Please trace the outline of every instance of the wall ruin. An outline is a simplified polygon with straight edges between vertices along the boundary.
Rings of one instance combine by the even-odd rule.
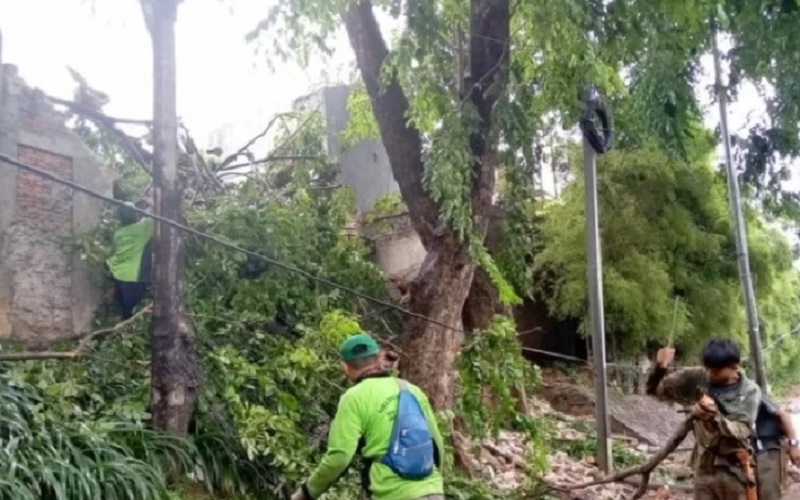
[[[96,224],[103,207],[103,202],[0,162],[0,340],[18,341],[30,347],[45,347],[58,340],[72,337],[88,328],[102,295],[80,258],[68,249],[70,238]],[[0,152],[8,156],[105,194],[112,193],[112,174],[65,125],[65,116],[54,109],[41,91],[29,87],[17,74],[16,66],[0,64]]]

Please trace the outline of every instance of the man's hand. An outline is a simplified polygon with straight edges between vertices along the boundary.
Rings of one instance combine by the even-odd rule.
[[[300,487],[290,498],[290,500],[312,500],[306,496],[304,490]]]
[[[676,350],[673,348],[666,347],[658,350],[656,354],[656,364],[663,368],[667,368],[671,364],[674,359]]]
[[[794,465],[800,467],[800,448],[796,447],[790,447],[788,451],[788,454],[791,461]]]
[[[703,395],[699,401],[693,406],[691,414],[694,418],[705,421],[713,419],[716,415],[717,411],[716,406],[712,398],[707,395]]]

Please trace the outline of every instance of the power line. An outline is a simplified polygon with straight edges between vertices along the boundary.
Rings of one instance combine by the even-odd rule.
[[[469,335],[469,332],[456,328],[424,315],[417,313],[383,300],[371,296],[349,287],[315,275],[297,267],[279,261],[257,252],[252,251],[225,240],[220,237],[199,231],[178,222],[129,205],[124,202],[74,182],[62,178],[58,176],[0,153],[0,162],[5,162],[18,168],[56,183],[118,206],[123,206],[135,212],[158,221],[205,240],[213,242],[231,250],[239,252],[267,262],[288,271],[305,277],[313,281],[338,289],[372,303],[427,322],[457,333]],[[521,350],[559,359],[581,363],[588,363],[587,360],[555,352],[521,346]],[[608,363],[619,367],[627,366],[623,363]],[[518,337],[531,331],[517,332]],[[462,348],[467,350],[472,345],[467,345]],[[630,363],[631,367],[637,366]],[[411,355],[417,353],[405,353]]]
[[[51,173],[19,161],[0,152],[0,162],[4,162],[53,182],[102,200],[118,206],[123,206],[135,212],[163,223],[198,237],[215,243],[232,250],[260,259],[290,272],[295,273],[322,284],[338,289],[372,303],[427,322],[457,333],[469,335],[466,331],[451,326],[429,317],[414,312],[391,303],[371,296],[349,287],[315,275],[307,271],[271,258],[263,254],[249,250],[233,243],[226,241],[220,237],[199,231],[180,223],[127,204],[121,201],[79,184],[59,177]],[[521,350],[554,358],[585,364],[588,360],[552,351],[521,346]],[[609,366],[626,367],[639,367],[634,364],[610,362]],[[799,326],[787,335],[795,333],[800,327]],[[531,332],[517,332],[518,336]],[[778,341],[766,348],[772,348]],[[417,353],[406,353],[410,355]]]
[[[413,317],[455,332],[467,335],[470,333],[434,319],[411,311],[391,303],[371,296],[349,287],[315,275],[307,271],[271,258],[263,254],[252,251],[213,235],[199,231],[178,222],[126,204],[125,202],[103,194],[92,189],[68,180],[0,153],[0,161],[13,165],[18,168],[96,198],[118,206],[123,206],[135,212],[205,240],[211,241],[224,247],[262,260],[285,270],[305,277],[311,280],[345,292],[374,304],[394,310],[408,316]]]

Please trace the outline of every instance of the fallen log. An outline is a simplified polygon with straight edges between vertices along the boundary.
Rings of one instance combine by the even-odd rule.
[[[662,448],[645,463],[634,467],[628,468],[602,478],[589,482],[576,485],[551,485],[551,488],[562,491],[570,491],[582,489],[593,486],[618,482],[626,482],[631,476],[640,475],[641,477],[638,487],[631,500],[637,500],[643,497],[649,489],[650,477],[655,468],[668,456],[675,451],[692,430],[693,426],[693,418],[686,419]]]

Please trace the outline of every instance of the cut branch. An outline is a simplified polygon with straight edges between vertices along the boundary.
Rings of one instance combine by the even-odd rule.
[[[126,320],[120,322],[111,327],[94,331],[82,337],[76,350],[80,353],[84,352],[90,343],[99,339],[119,332],[146,314],[152,312],[152,304],[149,304],[137,312]]]
[[[251,139],[234,153],[226,157],[216,170],[223,170],[230,167],[231,163],[241,156],[247,153],[250,147],[262,138],[266,136],[278,120],[295,114],[293,113],[285,113],[276,115],[270,120],[265,128],[261,132]]]
[[[110,327],[96,330],[84,335],[76,336],[66,340],[70,340],[80,338],[78,345],[73,351],[40,351],[7,353],[0,353],[0,361],[12,362],[17,361],[40,360],[75,360],[80,358],[85,355],[92,341],[121,332],[125,328],[152,310],[152,304],[149,304],[126,320],[120,322]]]
[[[56,104],[64,106],[69,108],[76,113],[81,115],[94,121],[113,124],[131,124],[147,126],[152,126],[152,120],[140,119],[134,119],[113,117],[89,108],[73,101],[63,99],[47,95],[47,99]]]
[[[253,143],[268,132],[278,118],[287,116],[287,114],[282,115],[278,115],[271,120],[264,132],[249,142],[235,154],[228,157],[217,167],[216,171],[219,172],[261,164],[266,164],[275,161],[283,160],[316,159],[324,160],[324,157],[316,156],[302,156],[280,155],[292,141],[310,122],[314,115],[312,111],[296,129],[277,146],[264,159],[250,161],[246,163],[232,164],[226,164],[227,160],[232,160],[241,155]]]
[[[678,429],[662,448],[645,463],[637,466],[626,469],[600,479],[590,482],[577,485],[550,485],[554,489],[564,491],[569,491],[587,488],[593,486],[618,482],[625,482],[633,476],[640,475],[641,477],[638,487],[631,500],[636,500],[643,497],[648,489],[651,475],[655,468],[668,456],[675,451],[692,430],[694,419],[691,417],[685,420]]]
[[[0,353],[0,361],[6,361],[10,362],[19,361],[42,360],[75,360],[81,357],[82,353],[75,351],[56,352],[52,351],[41,351],[39,352],[28,352],[6,353]]]
[[[151,155],[140,147],[138,139],[129,136],[115,126],[120,123],[136,124],[149,126],[153,123],[149,120],[142,120],[126,119],[111,117],[75,102],[58,98],[51,96],[45,96],[53,103],[67,107],[74,112],[91,120],[116,137],[125,151],[132,156],[137,164],[149,174],[152,169],[151,163],[148,159]]]

